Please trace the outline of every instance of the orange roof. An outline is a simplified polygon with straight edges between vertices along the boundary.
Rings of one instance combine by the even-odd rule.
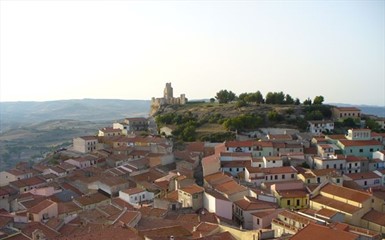
[[[360,113],[361,110],[355,107],[334,107],[334,109],[338,109],[340,111],[359,111]]]
[[[324,226],[317,224],[311,223],[299,231],[290,238],[292,240],[301,240],[305,239],[318,240],[332,239],[345,240],[355,240],[359,239],[359,235],[342,230],[337,229]]]
[[[360,210],[361,208],[351,205],[344,203],[346,202],[341,202],[333,199],[331,198],[325,197],[321,195],[319,195],[315,197],[310,201],[323,205],[324,205],[330,208],[347,213],[352,214],[353,214]]]
[[[80,136],[79,138],[83,139],[84,140],[96,140],[99,138],[96,136]]]
[[[284,166],[286,167],[278,167],[264,168],[262,169],[265,174],[275,174],[292,173],[297,173],[297,172],[293,167],[289,166]]]
[[[251,147],[253,146],[255,141],[248,140],[246,141],[226,141],[225,144],[226,147]]]
[[[245,211],[259,210],[266,209],[276,209],[277,207],[278,206],[274,203],[269,202],[256,199],[256,198],[249,197],[245,197],[245,198],[234,202],[234,204],[238,206],[241,209]]]
[[[302,198],[307,196],[308,194],[308,192],[304,190],[280,190],[282,191],[277,191],[279,195],[283,198]]]
[[[330,209],[324,208],[321,209],[316,212],[317,215],[325,217],[330,218],[337,214],[339,212]]]
[[[344,187],[331,184],[326,184],[321,190],[321,192],[325,192],[325,193],[333,195],[359,203],[362,203],[372,197],[371,196],[370,194],[355,190]]]
[[[345,176],[353,180],[368,179],[372,179],[377,178],[381,179],[381,176],[380,176],[373,172],[362,172],[358,173],[351,173],[345,174]]]
[[[339,140],[340,143],[347,147],[356,146],[383,146],[379,141],[375,140],[341,140],[343,139]]]
[[[377,211],[373,209],[372,210],[365,214],[362,218],[363,219],[381,226],[385,227],[385,214]]]
[[[89,205],[102,202],[109,199],[108,197],[100,193],[94,193],[94,194],[83,196],[76,199],[77,202],[83,206]]]
[[[145,190],[141,188],[137,188],[137,187],[135,188],[125,189],[121,191],[123,192],[130,195],[139,193],[144,192],[145,192]]]
[[[201,187],[195,184],[191,184],[193,185],[186,186],[180,189],[180,190],[188,193],[192,195],[192,194],[204,192],[204,188]]]
[[[239,184],[233,180],[220,184],[216,185],[215,189],[222,193],[229,195],[233,195],[231,194],[242,192],[247,190],[248,189]]]
[[[28,210],[31,213],[39,214],[37,213],[39,213],[43,210],[51,206],[56,204],[56,203],[49,199],[46,199],[44,200],[38,204]]]

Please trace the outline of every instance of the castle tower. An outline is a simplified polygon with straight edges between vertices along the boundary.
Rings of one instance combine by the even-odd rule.
[[[164,98],[167,99],[172,99],[173,97],[173,88],[171,87],[171,83],[166,83],[166,86],[164,90]]]

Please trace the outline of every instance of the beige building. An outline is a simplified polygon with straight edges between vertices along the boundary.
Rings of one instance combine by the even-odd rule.
[[[370,193],[368,193],[340,186],[335,185],[328,183],[319,189],[319,194],[310,200],[310,208],[315,210],[319,210],[324,208],[336,211],[344,214],[344,222],[350,224],[356,225],[360,225],[362,217],[371,210],[372,206],[372,197]]]
[[[59,216],[58,215],[58,204],[49,199],[46,199],[28,210],[29,216],[29,220],[37,222],[39,222],[43,220],[47,220],[51,218]]]
[[[98,139],[97,136],[80,136],[82,137],[77,137],[73,139],[73,150],[83,153],[89,153],[97,150]]]
[[[204,188],[201,187],[195,184],[191,184],[193,185],[186,186],[178,190],[178,201],[182,203],[182,208],[187,208],[191,207],[193,210],[197,210],[203,207],[203,198]]]
[[[361,110],[355,107],[334,107],[332,110],[332,116],[334,120],[343,120],[348,118],[357,119],[357,120],[361,119]]]
[[[28,172],[24,171],[14,168],[15,169],[11,169],[4,171],[0,172],[0,186],[5,186],[9,184],[11,182],[32,177],[32,172]]]

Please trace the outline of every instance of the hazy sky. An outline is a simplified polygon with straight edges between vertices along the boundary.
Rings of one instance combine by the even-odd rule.
[[[153,96],[161,97],[166,82],[172,82],[175,96],[184,92],[189,99],[211,98],[221,89],[230,90],[237,94],[260,90],[264,95],[270,91],[282,91],[302,100],[322,94],[328,102],[380,105],[385,106],[385,1],[219,1],[77,1],[73,0],[61,1],[22,1],[0,0],[0,55],[0,101],[39,101],[65,99],[100,98],[117,99],[149,99]]]

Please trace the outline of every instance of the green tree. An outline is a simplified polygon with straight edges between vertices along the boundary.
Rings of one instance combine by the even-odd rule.
[[[268,92],[266,95],[265,100],[266,104],[275,104],[275,96],[273,92]]]
[[[373,119],[367,119],[366,122],[366,127],[370,128],[372,131],[376,132],[380,132],[381,130],[381,126]]]
[[[244,100],[238,100],[236,104],[236,107],[239,108],[247,106],[247,102]]]
[[[285,104],[294,104],[294,99],[288,94],[286,94],[285,99]]]
[[[210,98],[210,103],[214,103],[215,102],[215,98]]]
[[[309,98],[303,101],[304,106],[305,105],[311,105],[312,104],[312,100]]]
[[[297,97],[294,103],[296,105],[300,105],[301,103],[299,99]]]
[[[322,105],[324,101],[324,97],[322,96],[316,96],[313,101],[313,104],[316,105]]]
[[[220,90],[219,93],[218,91],[215,97],[218,101],[220,103],[227,103],[235,100],[236,99],[236,95],[231,91],[224,90]]]
[[[351,118],[347,118],[343,120],[343,124],[345,127],[349,127],[352,128],[357,127],[357,125],[355,121],[353,121],[355,120]]]

